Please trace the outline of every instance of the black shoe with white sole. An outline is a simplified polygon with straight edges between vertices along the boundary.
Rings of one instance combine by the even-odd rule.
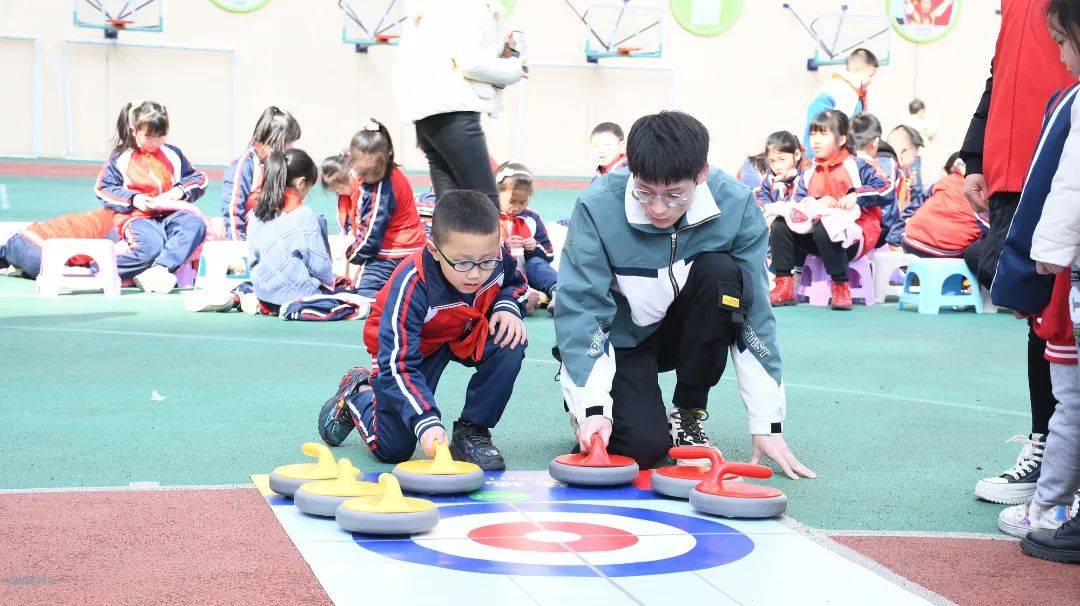
[[[1045,435],[1032,433],[1029,437],[1017,436],[1008,441],[1025,444],[1013,467],[998,476],[983,479],[978,482],[974,490],[974,496],[986,501],[1003,504],[1021,504],[1029,502],[1034,495],[1037,482],[1040,476],[1042,459],[1045,446]]]

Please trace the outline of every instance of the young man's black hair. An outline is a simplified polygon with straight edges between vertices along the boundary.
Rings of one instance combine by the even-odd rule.
[[[630,171],[637,180],[659,184],[670,184],[686,180],[696,180],[706,165],[709,146],[709,133],[705,126],[694,117],[682,112],[666,111],[641,117],[632,125],[627,141],[627,158]]]

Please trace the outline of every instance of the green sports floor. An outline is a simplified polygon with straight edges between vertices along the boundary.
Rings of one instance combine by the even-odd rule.
[[[163,485],[226,485],[247,483],[248,476],[300,458],[299,444],[318,439],[314,417],[346,368],[370,361],[361,345],[361,323],[297,323],[240,314],[192,314],[184,312],[181,295],[149,296],[130,289],[118,300],[96,295],[68,295],[53,299],[38,298],[31,281],[0,276],[0,449],[1,489],[108,486],[154,481]],[[812,527],[831,530],[997,533],[994,520],[1001,506],[977,502],[970,493],[975,481],[1010,466],[1019,449],[1003,440],[1028,431],[1024,324],[1005,314],[944,313],[933,317],[898,311],[893,303],[843,313],[805,306],[777,310],[788,395],[787,439],[799,458],[819,474],[818,480],[773,480],[790,497],[789,515]],[[539,470],[573,444],[549,352],[555,336],[550,318],[542,312],[526,321],[532,346],[507,413],[494,434],[512,469]],[[0,221],[33,220],[93,207],[92,178],[7,176],[0,175],[8,190],[10,209],[0,210]],[[745,416],[733,378],[727,376],[710,397],[708,431],[729,459],[744,460],[750,455]],[[468,376],[465,368],[450,366],[437,393],[447,420],[457,417]],[[550,221],[568,215],[576,194],[568,189],[538,191],[533,206]],[[354,435],[335,454],[350,457],[365,471],[381,470]],[[209,214],[219,212],[220,184],[217,180],[199,205]],[[333,203],[319,190],[307,202],[328,215]],[[666,393],[673,387],[673,376],[663,376]]]

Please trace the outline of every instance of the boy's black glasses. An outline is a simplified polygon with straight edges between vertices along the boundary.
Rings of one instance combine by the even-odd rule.
[[[478,268],[483,271],[493,271],[502,261],[502,254],[497,258],[478,261],[462,260],[454,261],[449,258],[433,240],[432,242],[439,253],[454,270],[461,273],[466,273],[470,271],[474,268]]]
[[[684,206],[692,199],[688,196],[685,196],[675,193],[661,195],[652,193],[642,189],[633,189],[631,192],[632,197],[638,202],[643,205],[649,204],[656,199],[660,199],[668,208],[675,208]]]

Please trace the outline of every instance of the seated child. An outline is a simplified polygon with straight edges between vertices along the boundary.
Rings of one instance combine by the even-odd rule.
[[[821,113],[811,126],[811,144],[815,152],[814,165],[800,175],[795,198],[801,203],[810,198],[829,208],[860,211],[855,223],[860,233],[854,243],[846,247],[832,239],[828,230],[819,222],[806,234],[796,233],[782,217],[774,221],[770,229],[770,240],[773,270],[776,275],[776,283],[770,295],[772,305],[792,305],[797,302],[792,274],[798,255],[813,254],[820,257],[833,282],[831,308],[848,311],[852,306],[848,270],[849,262],[871,252],[880,235],[881,195],[887,193],[890,187],[874,167],[861,158],[853,156],[850,150],[848,119],[841,111],[828,110]]]
[[[241,156],[233,161],[225,171],[222,187],[222,215],[224,219],[226,239],[245,240],[248,214],[258,204],[264,171],[262,163],[267,154],[275,151],[282,152],[291,147],[302,136],[299,124],[289,112],[271,106],[264,110],[256,124],[248,147]]]
[[[4,244],[0,245],[0,269],[14,267],[20,270],[25,277],[32,279],[37,277],[40,270],[42,250],[45,240],[56,238],[98,239],[108,237],[114,241],[118,239],[114,225],[115,211],[107,208],[97,208],[87,212],[66,214],[27,226],[22,232],[12,235]],[[74,264],[89,263],[88,259],[76,258]]]
[[[978,218],[964,195],[965,166],[958,152],[949,157],[945,169],[947,175],[931,187],[926,198],[917,203],[913,203],[902,213],[896,231],[900,237],[899,243],[905,252],[922,257],[960,257],[968,247],[980,238],[984,230]]]
[[[761,185],[767,171],[767,165],[766,154],[760,153],[747,157],[736,173],[736,179],[754,190]]]
[[[883,132],[881,124],[877,117],[867,111],[854,116],[851,120],[850,130],[853,147],[857,157],[862,159],[874,167],[878,174],[889,186],[887,191],[881,194],[882,228],[877,242],[869,243],[868,247],[876,248],[884,244],[889,231],[896,222],[899,215],[897,208],[897,183],[904,185],[895,152],[882,140]]]
[[[626,166],[625,143],[625,138],[623,130],[619,125],[612,122],[604,122],[597,125],[593,130],[590,136],[590,147],[596,164],[594,180],[610,172]]]
[[[888,143],[895,153],[899,162],[900,174],[907,186],[906,191],[901,188],[897,191],[897,207],[899,212],[903,212],[909,203],[916,203],[920,202],[919,198],[924,194],[924,185],[922,177],[920,151],[924,146],[924,141],[917,131],[908,125],[900,125],[891,131],[888,138]]]
[[[921,99],[915,98],[909,103],[908,109],[909,115],[905,122],[917,131],[925,143],[931,143],[938,135],[926,119],[926,105]]]
[[[453,190],[440,195],[434,211],[432,239],[424,248],[400,264],[377,297],[364,331],[364,341],[373,359],[371,373],[365,368],[353,368],[346,374],[336,395],[322,409],[318,424],[322,438],[330,445],[340,445],[355,426],[374,455],[383,462],[394,463],[410,459],[418,441],[427,457],[433,456],[435,443],[448,441],[434,393],[444,369],[451,360],[476,369],[469,383],[461,418],[455,422],[449,445],[455,459],[472,462],[487,470],[505,469],[504,457],[492,443],[490,431],[498,422],[512,393],[527,346],[522,304],[527,287],[508,252],[499,244],[499,216],[486,195],[470,190]]]
[[[850,117],[868,110],[867,90],[879,67],[879,62],[874,53],[864,48],[857,48],[847,57],[844,71],[835,72],[829,80],[822,85],[810,103],[807,112],[803,143],[811,160],[815,157],[810,143],[811,127],[822,111],[835,109]]]
[[[524,272],[530,287],[544,294],[548,299],[548,311],[553,314],[558,274],[551,266],[554,253],[545,225],[539,214],[527,207],[533,192],[533,177],[527,166],[519,163],[508,162],[501,165],[495,175],[499,192],[501,236],[505,245],[513,254],[523,250],[525,263]]]
[[[281,307],[303,297],[333,291],[334,278],[325,225],[311,208],[303,204],[303,200],[318,179],[317,168],[308,154],[300,149],[289,149],[284,152],[270,152],[263,161],[264,171],[263,186],[259,201],[249,220],[247,236],[251,254],[253,292],[240,297],[244,312],[278,315]]]
[[[349,262],[361,266],[358,276],[351,276],[356,293],[368,298],[374,298],[398,265],[425,245],[427,237],[416,208],[413,191],[406,177],[394,162],[394,150],[389,131],[383,124],[372,119],[353,136],[348,152],[327,158],[323,161],[323,186],[338,193],[338,221],[342,233],[355,239],[345,252]]]
[[[204,193],[208,183],[207,174],[193,168],[178,147],[165,143],[170,123],[165,107],[155,101],[141,101],[125,104],[118,118],[115,145],[96,182],[95,193],[106,207],[116,212],[115,223],[119,234],[131,247],[117,258],[120,278],[134,277],[135,284],[146,292],[169,293],[176,285],[175,272],[203,242],[207,228],[205,219],[193,203]]]
[[[787,131],[778,131],[769,135],[766,142],[764,156],[767,163],[767,170],[759,186],[755,190],[756,199],[759,205],[794,200],[798,176],[804,168],[804,157],[802,147],[795,135]]]

